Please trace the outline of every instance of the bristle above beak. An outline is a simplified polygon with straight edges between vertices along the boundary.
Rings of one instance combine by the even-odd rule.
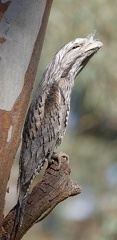
[[[96,32],[89,34],[87,37],[88,43],[89,41],[89,46],[88,47],[90,51],[90,47],[92,49],[96,48],[100,49],[103,45],[102,42],[97,39],[94,39],[95,33]]]

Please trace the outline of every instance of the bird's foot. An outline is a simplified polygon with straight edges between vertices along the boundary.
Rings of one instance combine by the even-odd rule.
[[[51,157],[52,158],[48,160],[48,167],[52,164],[53,164],[55,160],[58,164],[58,166],[56,166],[56,170],[59,170],[61,166],[61,163],[62,159],[66,159],[64,160],[69,161],[69,159],[68,155],[64,154],[66,153],[59,152],[61,153],[56,153],[54,152]]]

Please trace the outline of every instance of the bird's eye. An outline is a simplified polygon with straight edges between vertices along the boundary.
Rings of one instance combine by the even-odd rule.
[[[75,46],[71,49],[75,49],[79,47],[78,46]]]

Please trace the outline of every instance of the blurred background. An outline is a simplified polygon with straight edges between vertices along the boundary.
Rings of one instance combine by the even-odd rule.
[[[104,240],[117,240],[117,75],[117,33],[116,29],[117,25],[117,1],[101,0],[73,0],[54,0],[46,33],[41,59],[37,75],[33,93],[37,87],[43,73],[46,67],[57,51],[65,44],[78,37],[84,37],[96,30],[96,38],[99,38],[103,43],[103,48],[92,58],[88,64],[76,79],[72,95],[71,106],[71,110],[67,132],[63,142],[59,150],[65,152],[70,158],[71,174],[73,179],[77,180],[82,189],[82,193],[76,197],[69,198],[57,206],[47,218],[35,226],[24,236],[23,240],[37,239],[46,240]],[[10,192],[6,198],[7,207],[6,212],[9,211],[16,201],[16,184],[18,173],[18,164],[19,152],[12,170],[11,178],[9,182]]]

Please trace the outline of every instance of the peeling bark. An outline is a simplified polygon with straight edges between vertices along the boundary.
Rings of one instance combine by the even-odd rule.
[[[5,13],[5,12],[9,6],[11,2],[12,1],[8,1],[5,3],[1,3],[1,0],[0,2],[0,21],[2,19]]]
[[[46,217],[52,210],[57,204],[69,197],[72,196],[79,194],[81,192],[81,188],[79,187],[78,183],[73,181],[70,176],[70,169],[68,160],[65,160],[65,159],[61,157],[61,164],[59,170],[58,167],[57,162],[55,162],[46,170],[42,180],[40,183],[36,184],[31,193],[29,194],[27,203],[25,211],[24,218],[22,225],[18,230],[17,236],[16,236],[15,240],[20,240],[29,229],[36,223],[40,221]],[[5,240],[4,239],[8,240],[10,236],[12,231],[15,213],[15,211],[17,207],[17,204],[8,214],[5,218],[3,222],[3,231],[1,240]],[[15,238],[13,236],[12,240]]]
[[[3,213],[6,190],[12,164],[16,154],[20,141],[21,132],[32,89],[39,61],[47,24],[52,2],[52,0],[24,0],[12,0],[5,3],[0,3],[0,87],[0,134],[1,132],[0,141],[0,184],[0,206],[0,231],[2,224],[2,217]]]

